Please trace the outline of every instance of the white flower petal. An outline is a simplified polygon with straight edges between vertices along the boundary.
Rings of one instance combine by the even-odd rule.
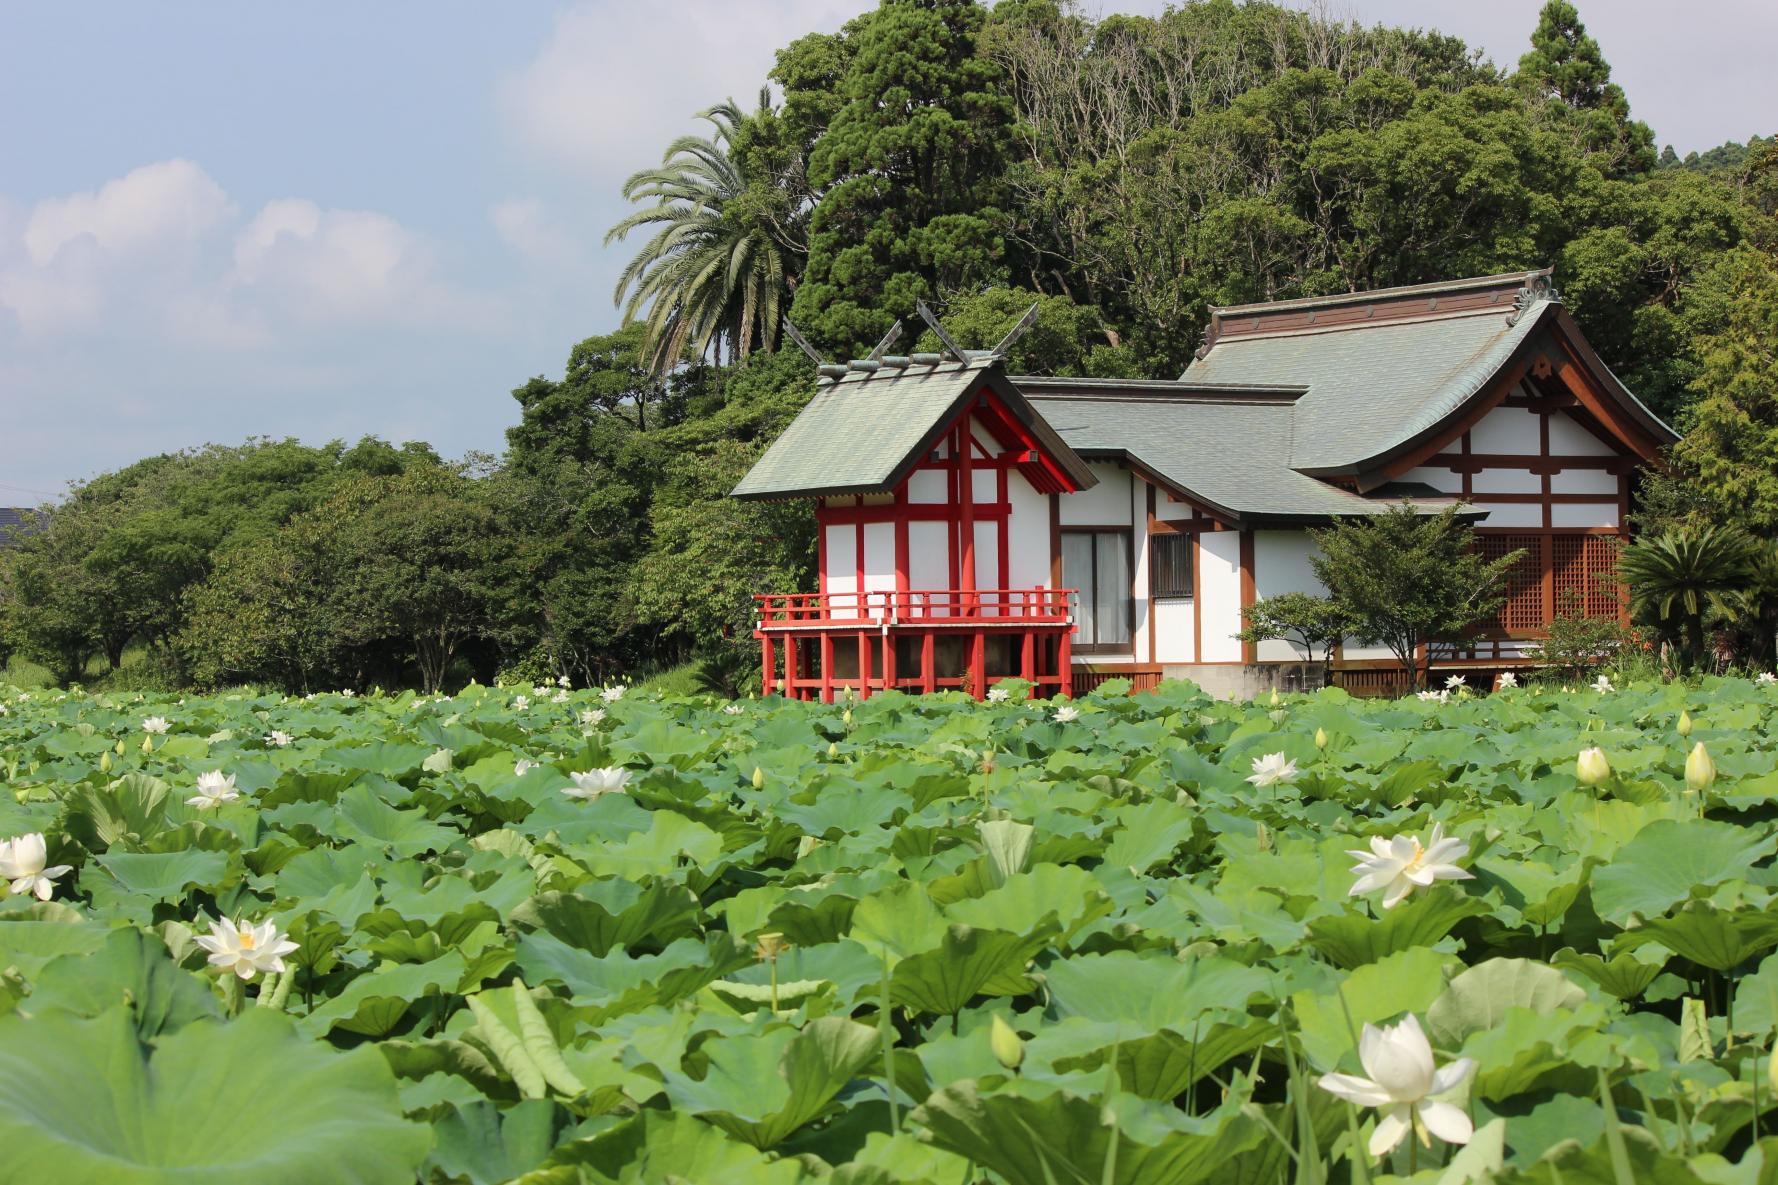
[[[1430,1094],[1442,1094],[1451,1090],[1462,1084],[1475,1069],[1477,1064],[1474,1059],[1465,1057],[1453,1061],[1440,1069],[1434,1074]]]
[[[1468,1115],[1461,1109],[1450,1103],[1433,1100],[1426,1100],[1417,1105],[1418,1114],[1425,1127],[1433,1134],[1451,1144],[1466,1144],[1473,1134],[1473,1125]]]
[[[1410,1132],[1411,1124],[1409,1118],[1410,1108],[1405,1105],[1397,1105],[1381,1116],[1368,1144],[1368,1150],[1373,1157],[1380,1157],[1392,1150]]]
[[[1338,1073],[1326,1073],[1316,1081],[1319,1087],[1345,1100],[1361,1106],[1380,1107],[1389,1104],[1391,1100],[1387,1092],[1373,1082],[1358,1076]]]

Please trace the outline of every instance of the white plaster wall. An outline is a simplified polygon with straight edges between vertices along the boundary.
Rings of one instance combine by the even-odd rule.
[[[916,590],[948,589],[951,581],[948,554],[948,523],[915,521],[909,524],[909,588]]]
[[[865,551],[865,586],[866,591],[894,590],[896,583],[895,578],[894,527],[893,523],[867,523],[864,527]]]
[[[1472,475],[1472,490],[1475,495],[1495,493],[1514,493],[1540,494],[1542,490],[1542,476],[1523,469],[1494,468],[1481,470]]]
[[[1310,560],[1315,551],[1314,544],[1304,530],[1288,531],[1255,531],[1254,566],[1255,596],[1261,599],[1287,592],[1305,592],[1323,596],[1325,588],[1315,576]],[[1270,640],[1259,644],[1255,654],[1259,661],[1304,661],[1306,656],[1301,647],[1285,640]]]
[[[949,485],[946,472],[941,470],[918,470],[910,476],[908,488],[909,501],[917,503],[945,503],[948,499]]]
[[[1551,487],[1553,493],[1582,494],[1595,494],[1616,498],[1620,481],[1616,475],[1600,470],[1568,469],[1552,475]]]
[[[997,501],[997,476],[994,470],[978,469],[971,470],[971,487],[974,493],[974,500],[977,504],[990,503]]]
[[[998,559],[998,524],[990,521],[976,521],[973,526],[975,545],[975,587],[979,589],[993,589],[1005,587],[1000,578]]]
[[[1403,474],[1402,481],[1424,483],[1442,492],[1453,493],[1461,493],[1462,487],[1461,475],[1451,469],[1440,467],[1417,467]]]
[[[1550,417],[1550,445],[1552,454],[1559,456],[1606,456],[1617,455],[1617,451],[1578,423],[1566,412],[1560,412]]]
[[[1489,512],[1487,517],[1479,525],[1488,528],[1518,528],[1525,527],[1538,528],[1542,526],[1542,506],[1534,503],[1492,503],[1478,499],[1475,503],[1475,508]]]
[[[1242,645],[1233,635],[1241,628],[1240,599],[1240,533],[1236,531],[1217,531],[1200,534],[1199,586],[1197,593],[1202,602],[1202,639],[1204,652],[1199,662],[1239,662],[1242,657]]]
[[[1061,495],[1060,513],[1062,525],[1122,525],[1130,523],[1132,477],[1121,467],[1111,462],[1094,462],[1090,467],[1100,483],[1079,493]]]
[[[1555,504],[1551,510],[1552,526],[1556,528],[1617,528],[1619,524],[1616,502],[1595,504]]]
[[[1154,603],[1154,621],[1157,632],[1156,660],[1161,663],[1184,663],[1196,661],[1194,650],[1194,603],[1192,599],[1160,600]]]
[[[853,523],[828,525],[826,529],[827,590],[829,594],[853,594],[857,591],[856,570],[857,564],[856,527]],[[849,599],[841,602],[844,607],[852,607],[856,603]]]
[[[1536,454],[1540,452],[1541,434],[1538,414],[1523,408],[1499,406],[1487,414],[1471,430],[1471,452],[1490,454]]]
[[[1050,530],[1048,497],[1035,491],[1020,473],[1009,474],[1008,493],[1010,505],[1009,540],[1009,588],[1047,588],[1051,586]]]

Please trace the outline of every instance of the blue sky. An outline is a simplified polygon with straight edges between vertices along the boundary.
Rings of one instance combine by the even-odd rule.
[[[557,374],[573,341],[616,325],[611,293],[623,250],[602,248],[603,230],[623,214],[616,187],[692,124],[691,113],[726,96],[751,97],[779,45],[811,29],[834,30],[866,0],[681,0],[670,7],[615,0],[497,5],[383,0],[374,4],[237,5],[10,4],[0,12],[0,264],[0,505],[40,502],[73,481],[159,451],[253,437],[429,439],[448,455],[500,448],[516,407],[508,392],[534,373]],[[1677,25],[1670,2],[1581,0],[1581,10],[1641,117],[1683,152],[1774,130],[1778,84],[1761,54],[1778,40],[1778,7],[1767,0],[1695,0]],[[1325,6],[1338,16],[1441,27],[1510,64],[1523,49],[1539,0],[1350,0]],[[1154,12],[1160,0],[1132,0],[1092,7]]]

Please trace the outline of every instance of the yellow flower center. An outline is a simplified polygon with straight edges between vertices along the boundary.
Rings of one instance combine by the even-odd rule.
[[[1414,853],[1411,859],[1403,865],[1402,871],[1405,872],[1418,869],[1426,851],[1418,839],[1414,837],[1413,842]]]
[[[256,944],[253,933],[249,930],[240,930],[238,933],[238,940],[243,950],[250,950],[255,948]]]

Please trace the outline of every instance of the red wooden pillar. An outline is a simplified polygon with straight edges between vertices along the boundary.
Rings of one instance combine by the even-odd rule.
[[[922,668],[923,692],[930,694],[936,690],[935,643],[933,631],[929,628],[922,633]]]
[[[885,632],[881,634],[883,650],[883,689],[888,690],[895,689],[898,675],[897,669],[895,637],[892,633]]]
[[[1072,698],[1071,653],[1071,637],[1074,627],[1069,627],[1061,633],[1058,645],[1058,671],[1060,682],[1058,694],[1063,697]]]
[[[974,443],[970,416],[966,414],[958,430],[959,446],[958,456],[960,545],[960,578],[964,613],[970,616],[976,616],[976,591],[975,520],[973,500],[973,455]]]
[[[871,638],[868,632],[860,631],[857,636],[859,679],[859,699],[868,698],[871,686],[872,674]]]
[[[820,695],[822,702],[830,704],[833,700],[832,670],[834,653],[832,633],[823,632],[820,636]]]
[[[978,700],[985,699],[987,689],[985,685],[986,676],[985,669],[985,636],[982,631],[976,630],[971,640],[969,667],[973,692]]]
[[[1029,694],[1034,695],[1036,674],[1035,665],[1035,634],[1028,630],[1022,638],[1021,659],[1021,678],[1028,682],[1034,684]]]
[[[786,634],[784,665],[785,671],[785,693],[789,698],[798,699],[802,698],[798,686],[798,659],[801,640],[794,634]]]
[[[769,696],[773,693],[774,665],[774,649],[770,634],[761,632],[762,656],[761,692],[762,696]]]

